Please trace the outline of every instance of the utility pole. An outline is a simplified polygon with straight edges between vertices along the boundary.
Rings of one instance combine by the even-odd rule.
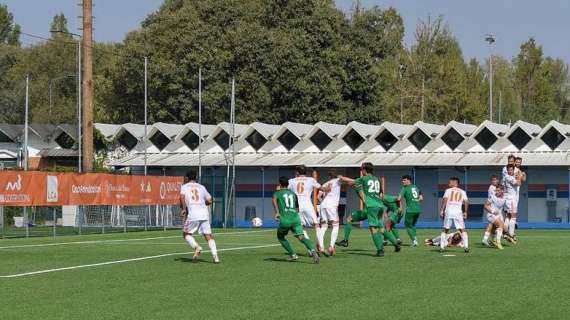
[[[82,167],[84,172],[92,172],[93,168],[93,77],[92,54],[92,47],[93,41],[92,36],[93,28],[92,5],[92,0],[83,0],[83,80],[82,86],[83,86],[83,128],[82,144],[83,150],[82,154],[83,158],[83,165]]]
[[[493,78],[492,49],[489,58],[489,88],[490,86],[489,93],[489,120],[493,122]],[[491,34],[487,34],[484,40],[488,42],[490,47],[494,44],[496,40],[495,36]]]

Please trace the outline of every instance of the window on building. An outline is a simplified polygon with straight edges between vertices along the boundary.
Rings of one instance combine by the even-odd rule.
[[[488,150],[498,139],[488,128],[484,127],[475,137],[475,140],[486,150]]]
[[[408,138],[409,141],[420,151],[431,141],[430,137],[424,133],[421,129],[417,128]]]
[[[376,141],[387,151],[391,149],[398,141],[397,137],[394,136],[391,132],[387,130],[383,130],[376,138]]]
[[[541,138],[545,144],[549,146],[552,150],[556,149],[565,139],[565,137],[557,130],[553,127],[550,128],[550,129],[546,131],[544,135]]]
[[[162,150],[170,143],[170,139],[163,134],[159,131],[156,131],[150,138],[151,143],[160,150]]]
[[[519,127],[515,130],[515,131],[508,136],[508,140],[519,149],[521,149],[525,147],[532,138],[523,130]]]
[[[320,150],[322,150],[328,146],[332,140],[328,135],[321,130],[319,129],[317,132],[310,137],[311,142],[317,146]]]
[[[130,151],[131,150],[135,147],[139,140],[127,131],[125,131],[117,138],[118,143]]]
[[[300,139],[298,138],[292,133],[288,130],[287,129],[284,133],[279,136],[277,140],[288,150],[290,150],[296,145],[299,143]]]
[[[354,150],[358,148],[363,142],[364,144],[365,139],[353,129],[351,129],[343,138],[344,142]]]
[[[230,138],[229,134],[227,133],[223,130],[221,130],[214,138],[214,140],[221,148],[225,150],[229,148]]]
[[[1,131],[0,132],[0,143],[13,143],[15,142],[11,139],[5,134]]]
[[[192,150],[194,150],[199,147],[200,141],[198,135],[192,131],[187,132],[182,138],[183,143],[189,148]]]
[[[268,140],[256,130],[253,131],[253,132],[246,137],[246,140],[256,151],[260,149]]]
[[[73,148],[74,144],[75,144],[75,140],[70,136],[64,132],[61,132],[57,137],[55,140],[55,141],[60,147],[65,149],[69,149]]]
[[[457,132],[454,128],[450,128],[442,137],[443,142],[447,145],[450,149],[455,150],[465,139],[462,135]]]

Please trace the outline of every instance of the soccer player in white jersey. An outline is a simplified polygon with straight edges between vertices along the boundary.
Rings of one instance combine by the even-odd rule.
[[[491,178],[491,183],[488,190],[488,195],[487,200],[494,198],[496,195],[496,187],[500,185],[500,181],[498,177],[496,175],[492,175]],[[485,231],[484,236],[482,240],[482,244],[488,247],[490,246],[489,240],[491,233],[493,229],[493,225],[489,223]]]
[[[443,197],[442,208],[440,214],[444,221],[441,235],[440,250],[442,253],[447,245],[447,235],[451,227],[454,226],[461,234],[465,253],[469,253],[468,236],[465,230],[464,220],[467,216],[468,208],[469,204],[467,195],[465,191],[459,188],[459,178],[455,177],[451,177],[449,180],[449,187],[445,192]],[[465,210],[461,209],[464,205]]]
[[[495,228],[495,239],[494,243],[495,247],[501,250],[503,249],[501,242],[503,231],[506,227],[504,223],[503,212],[507,205],[507,200],[504,196],[503,187],[499,184],[495,189],[495,193],[493,197],[488,198],[484,206],[484,209],[487,214],[486,216],[488,221],[491,228]],[[489,237],[486,233],[484,237]],[[484,239],[484,243],[489,241]]]
[[[328,224],[330,223],[332,227],[330,242],[328,249],[328,255],[333,256],[335,253],[335,244],[338,238],[339,226],[339,221],[338,208],[340,199],[341,183],[337,176],[337,172],[334,168],[328,171],[329,179],[322,187],[324,191],[322,200],[320,204],[320,234],[317,234],[318,241],[320,249],[324,249],[324,237],[328,228]]]
[[[182,209],[182,215],[185,220],[183,234],[184,238],[187,242],[195,251],[193,257],[193,261],[197,261],[201,254],[202,248],[196,241],[192,235],[197,232],[204,237],[208,244],[214,263],[220,263],[214,238],[211,230],[210,221],[210,216],[208,207],[213,201],[211,196],[204,186],[198,183],[196,172],[192,171],[187,174],[188,182],[182,186],[180,192],[181,196],[180,200]]]
[[[507,167],[507,175],[504,176],[502,182],[505,190],[507,202],[506,209],[507,207],[507,212],[510,216],[510,219],[507,224],[508,230],[509,235],[516,240],[515,233],[516,221],[517,217],[519,196],[522,175],[516,173],[514,164],[509,164]]]
[[[295,170],[296,172],[296,177],[289,180],[289,184],[288,188],[297,195],[299,206],[299,213],[303,227],[314,227],[318,238],[320,232],[320,227],[313,202],[312,196],[313,192],[317,192],[321,189],[321,185],[312,177],[306,177],[306,166],[297,166]],[[305,238],[309,239],[307,232],[303,230]],[[320,252],[323,248],[318,248]]]

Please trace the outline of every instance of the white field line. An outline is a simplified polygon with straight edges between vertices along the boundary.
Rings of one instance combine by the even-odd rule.
[[[35,271],[23,273],[8,275],[4,275],[0,276],[0,278],[16,278],[34,275],[57,272],[71,270],[87,268],[125,263],[161,258],[170,256],[183,255],[191,254],[191,252],[176,252],[172,253],[169,253],[157,255],[135,258],[120,260],[110,261],[98,263],[89,264],[58,268]],[[242,247],[228,248],[222,249],[218,249],[219,252],[226,251],[233,251],[249,249],[253,249],[266,248],[280,246],[280,244],[273,244],[269,245],[249,246]],[[206,253],[211,250],[205,250],[202,252]]]
[[[0,247],[0,250],[4,249],[25,248],[43,247],[58,246],[69,245],[92,244],[113,243],[128,242],[143,241],[163,239],[177,238],[181,238],[181,235],[174,236],[168,236],[154,237],[142,238],[126,239],[104,240],[94,240],[82,241],[64,242],[54,243],[38,244],[22,245],[6,246]],[[251,231],[225,232],[221,233],[214,233],[215,236],[227,235],[238,234],[248,234],[265,232],[274,231],[273,229],[268,229],[270,230]]]

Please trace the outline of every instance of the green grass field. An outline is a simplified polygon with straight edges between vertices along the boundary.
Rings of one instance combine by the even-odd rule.
[[[339,248],[335,258],[322,258],[321,264],[315,266],[295,238],[290,239],[301,256],[300,262],[290,263],[285,261],[286,256],[276,240],[274,230],[249,231],[231,230],[226,233],[218,232],[217,239],[222,265],[211,264],[209,252],[204,254],[202,262],[190,263],[190,250],[177,231],[77,236],[71,237],[0,240],[0,319],[317,319],[474,319],[570,319],[570,231],[519,231],[519,245],[507,247],[502,251],[482,247],[479,243],[482,230],[470,231],[471,253],[466,256],[460,248],[448,250],[446,257],[431,248],[405,246],[398,255],[388,246],[385,258],[374,257],[373,245],[366,230],[354,230],[350,248]],[[438,234],[438,230],[421,230],[418,237],[422,239]],[[148,257],[143,260],[127,260]]]

